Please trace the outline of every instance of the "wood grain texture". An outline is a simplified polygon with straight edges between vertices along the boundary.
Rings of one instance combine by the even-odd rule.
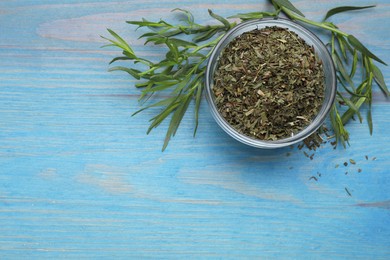
[[[266,8],[265,1],[248,0],[244,2],[228,1],[172,1],[166,0],[130,1],[71,0],[67,1],[37,0],[0,1],[0,259],[85,258],[217,258],[388,259],[390,252],[390,150],[389,146],[390,104],[377,87],[374,91],[374,134],[370,137],[366,123],[352,122],[349,127],[351,137],[350,148],[333,150],[328,144],[317,151],[311,161],[297,147],[266,151],[247,147],[233,140],[222,131],[213,120],[204,101],[201,107],[198,135],[192,138],[194,124],[191,112],[185,117],[176,137],[172,140],[166,152],[161,153],[165,129],[163,125],[147,136],[146,132],[153,110],[134,117],[130,115],[139,108],[137,101],[139,93],[133,86],[135,81],[123,74],[107,72],[109,60],[118,54],[116,49],[100,49],[104,42],[99,35],[107,35],[106,28],[114,29],[132,43],[137,52],[157,59],[162,50],[142,45],[135,28],[125,24],[125,20],[145,18],[153,20],[176,18],[169,11],[177,7],[191,10],[200,23],[210,22],[207,7],[224,16]],[[390,45],[388,26],[390,7],[386,0],[347,0],[342,5],[378,5],[375,9],[339,15],[332,18],[343,29],[357,36],[375,53],[389,63]],[[330,8],[340,5],[341,1],[302,1],[293,1],[309,18],[320,19]],[[390,68],[381,66],[389,86]],[[342,165],[354,158],[356,165]]]

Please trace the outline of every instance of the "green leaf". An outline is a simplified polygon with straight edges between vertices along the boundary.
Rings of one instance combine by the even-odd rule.
[[[342,124],[345,125],[355,114],[355,113],[354,109],[349,108],[341,117]],[[366,97],[360,97],[355,104],[356,109],[360,109],[360,106],[366,101]]]
[[[199,42],[207,40],[214,36],[218,31],[218,29],[214,29],[207,31],[198,35],[192,39],[195,42]]]
[[[356,50],[356,48],[353,53],[353,61],[350,74],[349,73],[350,78],[353,78],[355,74],[357,68],[358,62],[358,54]]]
[[[338,92],[337,94],[338,96],[352,111],[353,112],[358,116],[360,123],[363,121],[361,120],[363,120],[358,107],[349,99],[345,97],[340,93]]]
[[[169,60],[170,56],[169,54],[172,54],[172,58],[173,58],[175,62],[177,62],[179,58],[179,51],[177,46],[171,42],[167,40],[166,39],[165,43],[168,48],[169,48],[170,52],[168,52],[166,56]]]
[[[160,82],[169,80],[173,80],[174,79],[172,75],[156,74],[157,75],[153,75],[150,79],[155,82]]]
[[[239,19],[246,21],[244,20],[256,19],[260,19],[264,17],[264,16],[263,12],[253,12],[249,13],[241,13],[233,16],[227,17],[230,18],[241,18]]]
[[[350,44],[362,53],[367,56],[385,65],[387,65],[387,64],[376,56],[365,47],[357,38],[352,35],[350,35],[347,37]]]
[[[172,71],[174,66],[169,66],[165,68],[162,72],[164,74],[171,74]]]
[[[135,87],[138,88],[143,88],[148,86],[150,82],[148,81],[143,81],[145,82],[140,82],[135,84]]]
[[[264,17],[264,15],[260,12],[253,12],[249,13],[239,13],[239,14],[228,17],[229,18],[239,18],[243,20],[256,19],[260,19]]]
[[[367,120],[369,128],[370,135],[372,135],[373,131],[373,127],[372,116],[371,107],[370,107],[367,112]]]
[[[197,131],[199,120],[199,111],[202,97],[203,87],[204,86],[202,82],[198,81],[196,89],[195,100],[195,123],[194,136],[195,136]]]
[[[147,88],[142,91],[143,95],[145,96],[147,93],[151,93],[165,90],[173,86],[174,86],[179,83],[177,80],[166,80],[168,81],[153,82],[154,84],[152,88]]]
[[[334,61],[336,64],[337,68],[340,73],[341,77],[345,80],[352,86],[353,86],[353,82],[346,71],[344,66],[339,56],[336,51],[332,54],[332,57]]]
[[[299,11],[289,0],[272,0],[272,2],[274,2],[278,4],[278,5],[286,8],[296,13],[297,14],[298,14],[303,17],[304,17],[304,14]]]
[[[248,13],[239,13],[239,14],[228,17],[229,18],[239,18],[242,20],[259,19],[260,19],[264,17],[273,17],[277,16],[277,12],[250,12]]]
[[[333,131],[335,132],[336,141],[338,142],[339,141],[340,131],[339,133],[339,128],[337,124],[336,116],[335,112],[336,108],[333,107],[331,111],[330,112],[330,119]]]
[[[146,38],[148,39],[144,42],[144,46],[145,45],[150,42],[152,42],[156,45],[162,44],[166,42],[166,37],[159,35],[155,35],[157,36],[151,36]]]
[[[194,25],[194,18],[191,12],[187,10],[179,8],[176,8],[171,11],[172,12],[178,11],[183,13],[187,16],[187,20],[188,24],[192,25],[193,23]]]
[[[179,95],[180,94],[183,92],[188,92],[186,87],[190,86],[194,80],[191,81],[192,75],[193,74],[190,74],[186,76],[186,77],[176,81],[178,81],[178,83],[172,93]]]
[[[352,55],[354,51],[354,47],[353,49],[352,47],[348,42],[344,36],[338,34],[337,36],[338,40],[342,42],[342,43],[348,50]]]
[[[190,92],[182,102],[181,100],[181,104],[177,109],[174,114],[172,118],[173,122],[172,136],[174,136],[175,135],[183,117],[190,103],[192,97],[192,93]]]
[[[110,34],[117,40],[117,42],[110,40],[106,38],[104,39],[106,39],[115,44],[116,44],[121,48],[129,53],[134,55],[134,53],[132,49],[124,39],[122,38],[116,33],[112,30],[111,29],[107,29]]]
[[[195,43],[191,42],[176,38],[169,38],[169,41],[173,44],[177,46],[185,47],[189,48],[191,47],[195,47],[198,45]]]
[[[147,131],[147,133],[148,135],[151,131],[152,130],[161,124],[164,119],[170,115],[172,111],[173,111],[180,105],[180,101],[175,100],[175,101],[172,102],[156,116],[154,117],[150,120],[152,122]]]
[[[344,128],[344,126],[342,122],[342,120],[335,104],[333,106],[330,112],[330,118],[332,127],[335,134],[336,139],[337,143],[340,142],[341,142],[344,148],[346,148],[346,143],[348,143],[349,135],[348,131]]]
[[[347,43],[342,35],[337,35],[337,39],[339,44],[340,50],[344,59],[344,61],[348,62],[346,48],[345,43]]]
[[[112,71],[122,71],[126,72],[138,80],[141,78],[140,75],[141,71],[130,68],[128,68],[120,66],[115,66],[117,67],[113,67],[109,69],[110,73]]]
[[[176,109],[172,116],[169,127],[167,131],[162,150],[163,151],[165,150],[172,136],[174,136],[182,120],[191,100],[191,95],[186,95],[180,102],[180,104]]]
[[[158,32],[151,32],[143,34],[139,37],[139,39],[147,37],[154,36],[158,35]]]
[[[365,79],[365,80],[361,82],[361,84],[357,87],[355,92],[358,94],[364,93],[364,91],[366,88],[368,84],[368,79]]]
[[[208,9],[209,15],[215,19],[219,21],[224,25],[226,29],[230,29],[231,27],[231,26],[228,20],[212,12],[212,10]]]
[[[369,72],[368,82],[367,83],[367,87],[368,89],[366,94],[367,100],[369,107],[370,109],[372,105],[372,83],[374,79],[374,75],[373,72]]]
[[[347,87],[343,81],[338,75],[337,77],[338,81],[342,86],[351,96],[358,97],[365,97],[364,95],[358,94]]]
[[[179,67],[177,71],[173,74],[173,78],[178,79],[182,77],[187,75],[190,71],[190,70],[194,68],[195,64],[191,63],[190,64],[186,64],[183,66]]]
[[[388,89],[384,79],[383,75],[381,71],[375,64],[371,63],[371,68],[374,75],[375,81],[376,81],[378,85],[381,89],[386,95],[386,96],[390,96],[390,94],[389,89]]]
[[[127,57],[118,57],[114,58],[108,63],[111,64],[119,60],[133,60],[131,58]]]
[[[121,53],[123,54],[127,57],[129,57],[129,58],[138,60],[138,58],[133,54],[135,53],[131,53],[125,50]]]
[[[163,60],[156,64],[156,66],[160,68],[161,67],[168,67],[173,66],[177,64],[175,61],[169,60]]]
[[[126,21],[126,23],[134,25],[138,25],[140,27],[144,27],[159,28],[168,26],[172,26],[171,25],[163,21],[157,22],[152,22],[147,20],[143,18],[142,21]]]
[[[336,14],[343,12],[357,10],[369,8],[375,7],[375,5],[371,5],[369,6],[342,6],[334,8],[328,11],[324,19],[323,19],[324,21],[328,19],[330,17]]]
[[[183,30],[179,29],[168,29],[170,30],[159,31],[158,33],[162,36],[166,37],[170,37],[178,35],[183,33]]]
[[[132,114],[132,116],[134,116],[143,111],[150,108],[154,107],[167,106],[173,102],[176,101],[177,97],[176,96],[172,96],[174,97],[171,97],[164,99],[160,101],[144,107]]]
[[[197,52],[193,53],[188,53],[188,57],[195,57],[200,58],[204,60],[207,59],[207,56],[201,53]]]

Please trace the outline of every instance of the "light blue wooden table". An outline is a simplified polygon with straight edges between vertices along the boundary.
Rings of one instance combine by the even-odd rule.
[[[166,124],[146,136],[151,110],[134,117],[130,117],[139,107],[137,102],[139,91],[132,86],[136,82],[123,73],[108,73],[108,62],[119,53],[116,49],[100,49],[105,42],[99,35],[107,36],[106,27],[114,29],[132,43],[138,51],[146,55],[160,55],[159,49],[144,47],[133,27],[125,24],[125,20],[172,18],[171,10],[180,7],[191,10],[200,24],[210,22],[208,7],[223,16],[268,8],[262,0],[233,1],[198,1],[152,0],[144,1],[60,0],[2,0],[0,4],[0,259],[85,258],[220,258],[371,259],[390,259],[390,137],[390,103],[375,86],[373,108],[374,134],[370,137],[366,123],[351,122],[348,127],[351,136],[350,147],[333,150],[330,143],[319,149],[311,161],[297,147],[266,151],[244,146],[226,135],[215,123],[204,101],[201,106],[200,121],[197,137],[192,137],[194,124],[192,113],[185,117],[178,133],[165,152],[161,152]],[[390,6],[387,0],[308,1],[292,1],[310,18],[320,20],[329,8],[341,5],[359,5],[378,4],[374,9],[335,16],[332,20],[344,30],[357,36],[378,56],[390,63],[390,43],[389,32]],[[390,68],[380,65],[389,86]],[[356,164],[342,165],[350,159],[356,160]]]

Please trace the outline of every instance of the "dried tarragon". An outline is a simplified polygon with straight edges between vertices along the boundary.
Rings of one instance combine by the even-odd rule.
[[[215,102],[219,112],[229,124],[241,133],[254,138],[264,140],[276,140],[286,138],[296,134],[309,125],[320,109],[324,99],[324,73],[321,60],[315,54],[314,49],[295,33],[284,28],[276,27],[268,27],[244,33],[230,42],[221,53],[214,75],[213,91],[216,97]]]

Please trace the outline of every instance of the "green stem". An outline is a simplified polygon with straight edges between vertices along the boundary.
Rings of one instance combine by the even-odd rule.
[[[288,9],[282,6],[280,6],[280,7],[285,14],[291,19],[294,20],[298,20],[311,25],[328,30],[343,36],[346,37],[350,36],[346,33],[336,28],[334,28],[323,23],[310,20],[306,18],[296,14]]]
[[[216,39],[205,44],[197,47],[192,51],[192,53],[196,53],[205,48],[211,47],[218,43],[218,41],[225,35],[223,34],[219,36]]]
[[[184,33],[187,32],[187,34],[194,34],[209,31],[215,29],[223,29],[226,27],[223,25],[205,25],[193,24],[195,25],[185,26],[180,26],[180,28]]]

